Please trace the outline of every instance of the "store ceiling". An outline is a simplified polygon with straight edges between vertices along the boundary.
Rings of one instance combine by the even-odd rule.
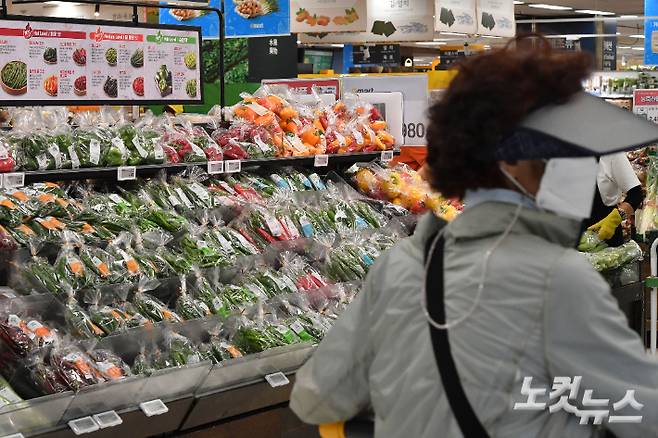
[[[522,15],[541,17],[561,17],[592,16],[587,14],[581,14],[574,12],[577,10],[592,10],[610,12],[620,15],[643,15],[644,7],[644,0],[545,0],[533,0],[524,2],[525,4],[516,6],[516,13]],[[554,10],[535,8],[527,6],[527,4],[544,4],[569,7],[573,10]]]

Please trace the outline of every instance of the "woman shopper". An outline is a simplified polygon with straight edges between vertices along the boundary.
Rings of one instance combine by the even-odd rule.
[[[442,100],[431,109],[428,160],[431,185],[446,196],[464,198],[466,210],[446,227],[433,215],[423,216],[414,235],[383,255],[369,273],[364,289],[297,374],[290,406],[302,420],[314,424],[346,421],[371,408],[374,414],[376,437],[396,438],[509,437],[593,437],[603,425],[620,437],[658,437],[658,363],[646,356],[640,339],[630,330],[606,282],[574,248],[582,230],[582,220],[590,216],[596,181],[597,157],[658,140],[658,127],[582,92],[581,83],[588,73],[589,59],[583,54],[554,52],[541,40],[539,49],[510,48],[465,60]],[[641,422],[612,422],[612,416],[640,416]],[[602,426],[592,424],[587,412],[601,410]],[[634,402],[627,401],[627,390],[634,390]]]

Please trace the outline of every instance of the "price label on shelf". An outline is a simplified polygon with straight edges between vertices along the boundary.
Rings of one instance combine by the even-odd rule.
[[[224,171],[227,173],[236,173],[241,172],[241,161],[239,160],[227,160],[226,162],[225,160]]]
[[[209,161],[207,164],[207,170],[208,174],[220,174],[224,172],[224,162],[222,161]]]
[[[315,155],[314,162],[314,166],[317,167],[327,167],[329,162],[329,158],[328,155],[324,154],[322,155]]]
[[[388,150],[386,151],[382,151],[381,154],[380,161],[385,162],[390,162],[393,158],[393,152],[392,150]]]
[[[78,419],[69,421],[68,425],[74,433],[76,435],[80,435],[89,433],[94,432],[100,429],[100,427],[92,417],[88,416]]]
[[[7,173],[3,175],[2,182],[2,187],[9,189],[10,188],[14,188],[23,187],[25,184],[25,174],[21,172],[22,173]]]
[[[93,418],[99,426],[102,429],[114,427],[123,423],[122,418],[113,410],[93,415]]]
[[[155,400],[148,401],[139,404],[140,409],[142,410],[147,417],[158,416],[166,413],[170,410],[160,398]]]
[[[288,378],[281,372],[276,372],[278,373],[273,373],[265,376],[266,381],[269,383],[272,388],[274,388],[288,385],[290,382]]]
[[[117,168],[117,180],[120,181],[124,181],[135,180],[136,178],[136,167],[134,166],[122,166]]]

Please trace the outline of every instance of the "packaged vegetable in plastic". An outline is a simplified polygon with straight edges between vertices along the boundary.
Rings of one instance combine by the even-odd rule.
[[[62,378],[52,366],[44,362],[44,359],[39,357],[34,359],[28,366],[30,381],[39,391],[45,395],[55,394],[65,392],[70,390],[63,378]]]
[[[182,322],[182,318],[172,311],[168,309],[166,305],[156,298],[145,291],[156,289],[160,283],[143,277],[138,281],[137,289],[133,298],[133,304],[140,314],[154,322],[170,321],[171,322]]]
[[[94,273],[88,269],[77,254],[75,250],[82,245],[82,240],[80,236],[70,231],[64,231],[63,235],[62,248],[55,262],[54,267],[56,273],[60,280],[64,280],[71,285],[74,290],[79,290],[89,286],[94,283]]]
[[[223,154],[221,149],[215,142],[206,132],[203,128],[197,126],[190,128],[192,142],[202,149],[205,154],[208,161],[219,161],[223,160]]]
[[[598,237],[598,233],[592,231],[586,230],[581,236],[580,241],[578,246],[578,250],[582,252],[596,252],[603,249],[607,247],[607,244]]]
[[[111,351],[104,349],[96,349],[89,352],[88,355],[98,373],[107,381],[114,381],[122,379],[131,375],[130,369],[120,357]]]
[[[179,162],[203,162],[207,161],[204,151],[190,140],[186,135],[170,127],[165,130],[162,140],[169,146],[175,150],[178,156]]]
[[[62,378],[69,388],[78,391],[84,387],[104,382],[105,378],[102,375],[96,368],[93,362],[87,354],[74,345],[70,344],[53,349],[51,354],[50,363],[56,371]]]
[[[120,272],[124,278],[124,281],[133,281],[139,278],[143,273],[139,263],[131,253],[130,248],[130,244],[132,240],[132,235],[126,232],[120,234],[117,238],[111,241],[106,248],[106,252],[112,257],[115,270]]]
[[[105,333],[105,335],[110,335],[127,328],[127,323],[131,316],[126,314],[123,310],[113,305],[102,303],[102,293],[97,289],[87,290],[85,297],[85,302],[89,303],[88,311],[91,321]],[[122,290],[124,297],[123,302],[128,290],[126,285]]]
[[[98,338],[105,336],[106,334],[103,330],[94,323],[88,313],[79,305],[74,296],[72,291],[69,291],[69,297],[65,306],[65,319],[74,336],[87,339]]]
[[[180,279],[180,285],[179,294],[175,304],[175,309],[178,314],[186,320],[198,319],[210,316],[211,312],[208,306],[201,300],[187,293],[187,280],[183,275]]]
[[[211,313],[217,315],[221,312],[224,306],[222,301],[209,281],[196,266],[194,268],[192,278],[192,284],[190,290],[191,294],[195,299],[204,303]]]
[[[0,173],[12,172],[16,169],[17,165],[16,158],[16,152],[14,149],[12,142],[6,140],[4,136],[0,138]]]
[[[201,362],[201,355],[195,345],[187,338],[170,330],[165,332],[165,344],[168,354],[173,366],[179,366],[195,364]]]

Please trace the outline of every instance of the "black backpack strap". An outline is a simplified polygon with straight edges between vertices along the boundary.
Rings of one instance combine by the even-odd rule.
[[[476,415],[464,391],[451,351],[448,334],[448,330],[440,330],[429,323],[433,349],[443,386],[453,413],[465,438],[488,438],[489,436]],[[426,250],[426,259],[430,261],[427,269],[425,290],[427,302],[427,310],[432,319],[440,324],[445,324],[446,316],[444,298],[444,255],[445,239],[440,235],[432,252],[431,243],[436,239],[431,239],[429,246]]]

